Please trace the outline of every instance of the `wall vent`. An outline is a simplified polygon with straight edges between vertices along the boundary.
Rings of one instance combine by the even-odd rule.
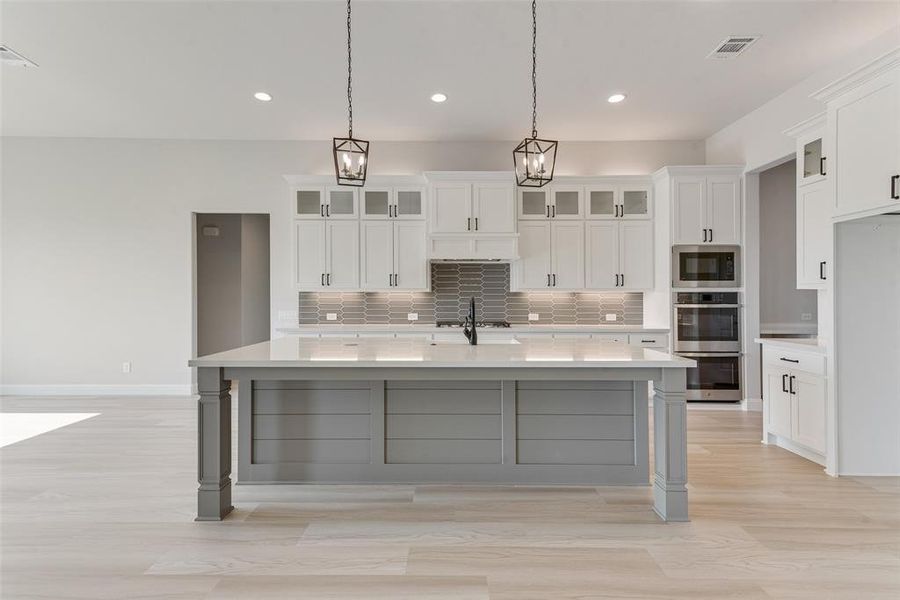
[[[759,39],[760,36],[731,36],[721,41],[711,53],[706,58],[726,59],[735,57],[742,53],[750,46]]]
[[[37,67],[37,64],[6,46],[0,45],[0,58],[3,64],[8,64],[13,66],[30,67]]]

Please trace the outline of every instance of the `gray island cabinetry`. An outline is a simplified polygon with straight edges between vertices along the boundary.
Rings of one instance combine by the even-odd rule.
[[[649,480],[648,431],[648,381],[654,384],[654,510],[666,521],[682,521],[687,519],[685,371],[694,362],[655,350],[578,340],[533,340],[472,346],[461,343],[405,339],[315,339],[286,337],[191,360],[190,365],[198,368],[199,400],[199,467],[198,520],[220,520],[231,511],[231,380],[238,380],[238,480],[242,483],[474,483],[611,485],[647,485]]]

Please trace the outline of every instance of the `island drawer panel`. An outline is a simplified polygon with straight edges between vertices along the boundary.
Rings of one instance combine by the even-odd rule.
[[[634,418],[630,415],[525,415],[519,414],[517,420],[517,432],[519,440],[634,440]]]
[[[395,439],[388,441],[386,445],[385,462],[395,464],[475,464],[500,463],[501,453],[501,440],[446,439]]]
[[[385,412],[389,414],[457,414],[500,415],[501,398],[499,390],[480,390],[476,389],[462,390],[432,389],[386,389]]]
[[[253,439],[258,440],[303,439],[370,439],[371,419],[369,415],[343,414],[285,414],[283,415],[255,415],[253,419]]]
[[[564,389],[552,390],[552,395],[548,395],[548,390],[535,390],[523,389],[521,383],[517,394],[518,404],[518,414],[522,415],[526,414],[585,415],[633,415],[633,390],[612,390],[608,391]]]
[[[390,439],[482,439],[499,440],[501,436],[501,420],[499,415],[412,414],[388,415],[386,419],[386,437]]]
[[[297,440],[253,440],[253,463],[258,464],[312,463],[370,463],[370,440],[349,440],[345,439],[325,440],[320,439],[312,440],[295,439]]]
[[[523,440],[519,439],[517,452],[519,464],[599,465],[634,465],[634,441],[606,440]]]
[[[366,389],[256,389],[253,393],[253,415],[312,414],[370,414],[370,390]]]

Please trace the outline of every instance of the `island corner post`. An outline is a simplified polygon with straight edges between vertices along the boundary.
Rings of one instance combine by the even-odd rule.
[[[198,522],[223,520],[233,510],[231,492],[231,379],[240,380],[239,411],[239,436],[244,436],[242,428],[252,428],[250,403],[257,381],[300,382],[335,381],[355,382],[368,395],[370,386],[372,430],[381,432],[381,440],[371,439],[371,464],[385,466],[385,398],[388,381],[440,380],[444,384],[454,378],[496,381],[501,395],[503,437],[500,441],[503,466],[523,469],[546,469],[555,465],[521,465],[517,464],[516,413],[516,391],[519,386],[541,386],[541,379],[564,379],[568,386],[589,392],[595,384],[602,391],[615,384],[628,383],[634,399],[634,472],[644,481],[618,479],[617,470],[610,482],[582,481],[581,485],[649,485],[647,446],[647,382],[652,381],[654,386],[653,403],[654,440],[653,509],[664,522],[688,521],[686,378],[685,366],[674,366],[658,368],[622,368],[610,367],[570,370],[561,378],[558,370],[545,368],[481,368],[477,369],[389,367],[374,368],[260,367],[198,366]],[[569,475],[550,481],[526,473],[525,479],[501,480],[496,483],[556,483],[579,484],[577,477],[580,472],[595,474],[599,472],[566,465],[557,467]],[[239,444],[241,469],[249,460],[251,450]],[[334,483],[354,483],[353,478]],[[480,478],[477,483],[490,483],[488,479]],[[355,482],[376,483],[375,479]],[[415,465],[437,467],[449,465]],[[422,475],[425,470],[411,471]],[[435,483],[429,479],[421,483]]]

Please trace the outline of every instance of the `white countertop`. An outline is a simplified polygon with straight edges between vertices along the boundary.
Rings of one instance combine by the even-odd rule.
[[[649,349],[587,340],[524,340],[518,343],[499,343],[471,346],[464,342],[431,342],[426,340],[383,338],[363,338],[356,340],[320,339],[285,337],[191,360],[188,365],[196,367],[441,367],[468,368],[518,368],[541,367],[568,368],[684,368],[696,366],[692,360]]]
[[[818,338],[782,338],[767,337],[763,338],[755,338],[754,341],[756,343],[795,350],[799,350],[823,354],[827,353],[826,348],[819,342]]]
[[[437,327],[434,323],[424,324],[331,324],[326,323],[275,328],[278,332],[288,334],[319,333],[363,333],[368,332],[375,333],[379,332],[392,333],[432,333],[439,332],[443,333],[460,331],[460,328]],[[581,325],[576,324],[513,324],[508,328],[479,328],[479,333],[547,333],[640,333],[669,334],[669,329],[644,327],[640,325],[612,324]]]

